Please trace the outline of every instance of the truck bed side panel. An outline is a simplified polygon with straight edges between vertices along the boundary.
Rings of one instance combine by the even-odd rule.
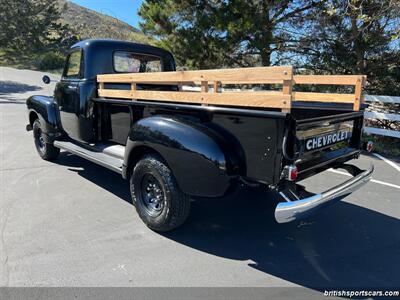
[[[284,133],[284,129],[285,119],[280,119],[257,116],[229,115],[216,113],[213,118],[213,122],[219,125],[223,128],[231,133],[239,142],[243,149],[246,169],[244,175],[251,179],[272,184],[276,183],[279,178],[279,173],[282,156],[282,144]]]
[[[118,117],[111,117],[109,127],[109,140],[123,144],[122,139],[113,134],[114,129],[125,132],[138,120],[154,116],[168,116],[185,119],[200,126],[208,127],[214,133],[214,137],[228,158],[229,164],[226,172],[231,176],[242,176],[251,180],[263,182],[269,184],[276,184],[279,180],[282,158],[282,144],[286,120],[284,114],[258,111],[231,109],[227,108],[223,109],[197,106],[153,103],[140,101],[130,102],[114,99],[103,100],[99,99],[100,105],[113,106],[120,106],[116,109],[105,108],[104,111],[108,112],[118,110]],[[131,111],[121,109],[120,104],[130,106]],[[131,119],[127,118],[129,114]]]

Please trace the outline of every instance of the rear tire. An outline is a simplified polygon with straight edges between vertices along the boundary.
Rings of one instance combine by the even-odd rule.
[[[60,149],[55,147],[54,146],[53,144],[45,142],[44,134],[41,127],[40,120],[36,119],[33,124],[33,133],[36,149],[38,153],[42,159],[50,161],[56,159],[60,153]]]
[[[172,172],[161,159],[154,155],[146,155],[135,165],[130,181],[130,185],[132,200],[140,217],[147,226],[154,231],[163,232],[169,231],[178,227],[184,223],[188,216],[190,209],[190,197],[181,191],[178,186]]]

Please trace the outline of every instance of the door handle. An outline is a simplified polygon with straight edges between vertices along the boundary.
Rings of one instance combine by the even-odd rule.
[[[66,88],[70,90],[75,90],[73,91],[77,90],[77,86],[71,85],[67,85]]]

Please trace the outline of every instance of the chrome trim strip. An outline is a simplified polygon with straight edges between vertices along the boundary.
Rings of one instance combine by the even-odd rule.
[[[370,168],[364,171],[351,179],[324,192],[304,199],[295,201],[278,203],[275,210],[275,218],[278,223],[285,223],[301,219],[310,215],[319,209],[325,206],[336,202],[347,196],[368,182],[371,178],[375,167],[371,164]]]
[[[109,155],[99,152],[94,152],[87,149],[74,144],[70,142],[59,141],[55,141],[54,146],[61,149],[86,159],[92,162],[102,166],[120,174],[122,174],[122,168],[123,160],[115,158]]]

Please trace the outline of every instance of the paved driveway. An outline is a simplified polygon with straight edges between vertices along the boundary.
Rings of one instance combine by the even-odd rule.
[[[40,159],[35,150],[31,133],[24,131],[27,121],[24,100],[31,93],[51,94],[52,86],[43,86],[40,82],[41,73],[0,67],[0,286],[246,286],[302,286],[310,288],[359,286],[366,287],[400,287],[400,172],[375,156],[363,156],[355,164],[366,167],[371,161],[376,165],[375,180],[341,202],[307,221],[278,225],[273,219],[274,200],[261,189],[242,188],[234,195],[221,199],[195,199],[189,220],[183,227],[171,233],[161,235],[146,229],[134,210],[128,191],[128,184],[117,174],[70,154],[62,153],[56,162],[47,162]],[[345,175],[327,171],[319,176],[312,177],[305,182],[310,189],[320,191],[347,179]]]

